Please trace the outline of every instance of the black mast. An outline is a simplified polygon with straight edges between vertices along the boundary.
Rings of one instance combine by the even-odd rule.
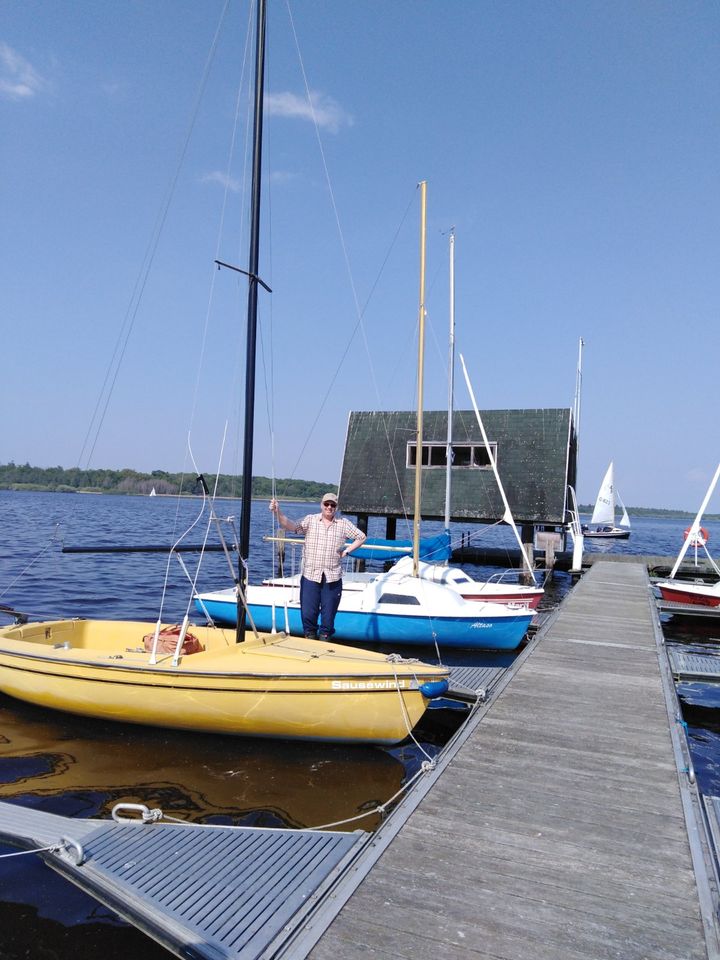
[[[250,241],[248,273],[249,277],[248,296],[243,469],[238,571],[238,580],[242,595],[246,596],[247,582],[247,572],[244,562],[249,554],[252,487],[256,349],[258,285],[260,209],[264,79],[266,12],[266,0],[256,0],[257,4],[255,94],[254,112]],[[245,607],[238,597],[236,640],[241,643],[245,634]]]

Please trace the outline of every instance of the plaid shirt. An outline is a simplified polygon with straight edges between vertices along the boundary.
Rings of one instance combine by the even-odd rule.
[[[305,534],[305,541],[303,551],[302,574],[305,578],[320,583],[324,574],[328,582],[334,582],[342,578],[342,560],[339,553],[344,549],[347,540],[365,539],[365,535],[353,524],[348,519],[335,517],[327,526],[324,522],[322,514],[311,514],[296,523],[295,532]]]

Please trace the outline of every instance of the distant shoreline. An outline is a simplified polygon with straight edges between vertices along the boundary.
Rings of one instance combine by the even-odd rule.
[[[202,495],[193,493],[157,493],[153,494],[116,490],[90,490],[84,489],[60,490],[56,488],[39,488],[35,486],[25,486],[18,484],[10,486],[0,486],[0,492],[21,493],[50,493],[64,495],[76,495],[101,496],[110,495],[135,498],[147,498],[152,497],[172,499],[202,499]],[[284,502],[311,503],[320,498],[308,497],[279,496],[278,499]],[[242,498],[238,496],[228,495],[217,495],[215,499],[220,500],[231,500],[240,502]],[[251,500],[269,502],[272,498],[266,495],[253,495]]]
[[[96,495],[111,495],[131,497],[150,497],[149,493],[111,489],[110,490],[76,489],[60,489],[49,487],[40,487],[36,485],[15,484],[0,486],[0,490],[11,492],[49,493]],[[660,508],[627,507],[629,516],[639,518],[643,517],[659,519],[670,519],[693,520],[696,514],[690,511],[669,510]],[[281,495],[279,499],[286,502],[313,503],[323,494],[317,496],[287,496]],[[154,493],[156,497],[191,499],[201,499],[201,495],[192,493]],[[219,494],[215,499],[240,501],[241,497],[228,494]],[[579,505],[579,513],[584,514],[592,514],[593,504],[588,505]],[[270,502],[271,496],[264,494],[253,494],[253,500]],[[706,521],[720,521],[720,514],[707,514],[702,518]],[[324,489],[332,487],[332,484],[325,484]]]
[[[241,500],[242,477],[236,474],[214,474],[207,477],[156,470],[149,473],[142,473],[131,469],[77,468],[67,469],[60,467],[42,468],[10,462],[0,465],[0,489],[31,492],[137,495],[202,496],[202,492],[212,490],[217,499]],[[285,500],[297,500],[301,502],[319,501],[328,490],[337,491],[337,483],[306,480],[290,477],[269,477],[252,475],[252,498],[269,499],[276,495]]]

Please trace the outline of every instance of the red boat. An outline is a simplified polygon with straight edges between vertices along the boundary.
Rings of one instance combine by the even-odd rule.
[[[720,607],[720,581],[710,584],[701,581],[691,582],[686,582],[679,580],[669,580],[656,583],[663,599],[669,602],[712,607]]]
[[[669,602],[708,607],[720,607],[720,580],[710,584],[701,580],[691,581],[676,580],[676,575],[689,548],[694,548],[696,557],[699,549],[703,551],[716,573],[720,576],[720,569],[708,552],[707,545],[709,538],[708,530],[701,526],[702,518],[720,476],[720,465],[719,463],[713,478],[707,490],[700,508],[693,522],[683,533],[684,542],[669,576],[667,580],[658,582],[657,586],[663,599]]]

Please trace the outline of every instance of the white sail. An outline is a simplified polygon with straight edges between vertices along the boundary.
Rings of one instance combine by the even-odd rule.
[[[687,550],[691,543],[696,543],[699,530],[702,518],[720,476],[720,465],[719,463],[713,478],[706,492],[705,496],[698,512],[692,524],[688,530],[682,547],[670,574],[670,579],[674,579]]]
[[[616,490],[616,499],[618,503],[622,510],[622,516],[618,526],[629,529],[631,526],[631,524],[627,510],[618,492]]]
[[[590,522],[594,525],[614,525],[615,513],[615,504],[614,473],[613,462],[611,462],[606,473],[598,493],[593,514]]]
[[[526,551],[514,520],[513,516],[497,467],[495,459],[477,404],[471,382],[468,374],[463,355],[460,353],[460,359],[466,384],[478,425],[480,430],[497,486],[503,502],[504,508],[503,521],[511,526],[520,549],[520,553],[526,570],[532,573],[533,569],[533,564]]]

